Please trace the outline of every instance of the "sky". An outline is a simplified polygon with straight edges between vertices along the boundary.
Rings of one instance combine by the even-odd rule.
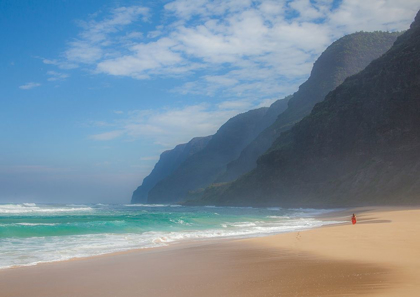
[[[83,0],[0,0],[0,104],[0,202],[113,203],[129,203],[132,193],[152,169],[162,152],[194,137],[214,134],[221,125],[234,115],[251,109],[269,105],[275,101],[295,92],[308,77],[315,60],[332,42],[345,35],[359,31],[398,31],[407,29],[420,7],[419,0],[289,0],[267,1],[235,0],[115,1]]]

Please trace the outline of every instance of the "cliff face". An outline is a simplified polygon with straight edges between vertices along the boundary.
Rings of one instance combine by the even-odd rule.
[[[189,143],[177,145],[174,149],[166,151],[162,153],[159,160],[152,171],[143,181],[142,185],[137,188],[133,193],[131,203],[147,203],[148,194],[151,189],[160,181],[170,175],[183,162],[189,157],[203,149],[207,145],[211,138],[211,136],[206,137],[201,137],[193,138]]]
[[[363,71],[345,80],[344,83],[328,94],[324,101],[316,105],[311,113],[289,131],[282,134],[275,142],[268,152],[260,158],[256,169],[232,183],[213,191],[208,191],[200,203],[226,205],[276,205],[288,207],[329,207],[363,205],[407,205],[420,203],[420,37],[420,18],[419,13],[410,29],[399,38],[388,52],[373,62]]]
[[[250,111],[236,116],[232,118],[222,126],[202,150],[190,156],[169,175],[164,179],[159,182],[150,190],[148,198],[148,203],[169,203],[178,202],[184,200],[188,192],[197,190],[206,187],[215,181],[217,177],[225,171],[228,163],[238,157],[242,149],[247,145],[263,130],[273,123],[278,115],[287,108],[287,100],[282,99],[275,102],[268,108],[262,108]]]
[[[282,132],[289,130],[293,125],[309,114],[315,104],[323,100],[327,94],[338,86],[348,77],[361,71],[373,60],[379,57],[390,48],[400,33],[376,32],[371,33],[363,32],[359,32],[344,37],[338,40],[328,47],[317,60],[314,64],[311,74],[307,81],[300,86],[298,91],[291,97],[287,109],[279,115],[275,123],[266,129],[240,153],[239,158],[228,164],[226,173],[218,179],[218,182],[232,181],[255,168],[257,159],[270,148],[276,138],[278,138]]]

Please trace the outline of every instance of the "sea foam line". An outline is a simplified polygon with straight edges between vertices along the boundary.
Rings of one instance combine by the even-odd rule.
[[[56,213],[67,212],[76,212],[80,211],[84,212],[94,210],[90,207],[60,207],[42,206],[38,206],[32,203],[24,203],[22,204],[6,204],[0,205],[0,214],[16,214],[39,213],[53,213],[58,212]]]
[[[77,258],[81,258],[137,249],[151,248],[163,246],[187,240],[201,240],[219,238],[233,238],[256,237],[271,234],[305,230],[330,224],[341,223],[334,221],[322,221],[309,218],[304,219],[300,218],[291,220],[287,222],[283,221],[266,222],[260,221],[249,222],[223,223],[220,229],[195,230],[172,232],[152,231],[141,233],[131,233],[121,234],[109,233],[82,235],[20,238],[10,238],[0,239],[0,254],[4,255],[0,261],[0,268],[4,269],[12,267],[36,265],[40,263],[44,263],[62,261]]]

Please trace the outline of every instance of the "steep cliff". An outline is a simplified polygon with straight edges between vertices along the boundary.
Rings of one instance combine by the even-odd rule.
[[[160,156],[159,160],[152,171],[143,181],[142,185],[137,188],[133,193],[131,203],[147,203],[148,193],[158,182],[162,180],[168,176],[182,164],[187,158],[203,149],[207,145],[211,138],[211,136],[206,137],[201,137],[193,138],[189,143],[177,145],[174,149],[163,152]]]
[[[300,86],[298,91],[290,99],[288,108],[282,113],[278,117],[275,123],[266,129],[240,153],[239,158],[228,164],[227,171],[216,181],[221,182],[231,181],[256,167],[257,158],[261,156],[273,143],[275,139],[279,137],[281,133],[288,130],[305,116],[309,114],[315,104],[323,100],[327,94],[338,86],[348,77],[361,71],[373,60],[379,57],[390,48],[400,33],[376,32],[371,33],[365,32],[358,32],[341,38],[329,46],[321,55],[314,64],[311,74],[307,81]]]
[[[182,201],[190,191],[194,191],[206,187],[215,181],[217,177],[225,171],[228,163],[238,157],[243,148],[247,145],[263,130],[273,123],[278,115],[287,108],[287,99],[275,101],[269,108],[259,108],[236,116],[232,118],[223,125],[212,138],[204,149],[187,158],[180,166],[164,179],[159,182],[150,190],[148,198],[148,203],[170,203]]]
[[[399,37],[391,49],[361,72],[345,80],[344,83],[328,94],[324,101],[316,105],[310,115],[279,137],[267,153],[260,158],[256,169],[232,183],[206,193],[200,203],[205,204],[232,205],[276,205],[288,207],[329,207],[363,205],[411,205],[420,203],[420,27],[420,12],[408,31]]]

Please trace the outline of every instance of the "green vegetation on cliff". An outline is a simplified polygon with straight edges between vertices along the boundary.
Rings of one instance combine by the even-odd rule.
[[[198,203],[207,204],[232,205],[276,205],[288,207],[325,207],[367,205],[407,205],[420,203],[420,19],[420,12],[408,31],[399,37],[391,49],[361,72],[351,77],[329,94],[323,102],[317,104],[311,113],[289,131],[282,134],[275,142],[268,152],[259,159],[257,168],[229,185],[225,185],[214,195],[210,192],[205,193],[203,199]]]
[[[279,137],[281,133],[288,130],[296,123],[310,113],[315,104],[323,100],[327,94],[343,82],[346,78],[363,70],[370,62],[384,54],[392,45],[396,39],[401,33],[375,32],[370,33],[366,32],[359,32],[342,37],[327,48],[317,60],[314,64],[311,74],[307,81],[300,86],[298,91],[294,94],[289,101],[288,108],[282,113],[278,117],[274,124],[266,129],[240,153],[239,158],[228,164],[227,171],[217,180],[225,182],[234,180],[240,176],[256,167],[256,162],[259,157],[270,148],[275,139]]]

